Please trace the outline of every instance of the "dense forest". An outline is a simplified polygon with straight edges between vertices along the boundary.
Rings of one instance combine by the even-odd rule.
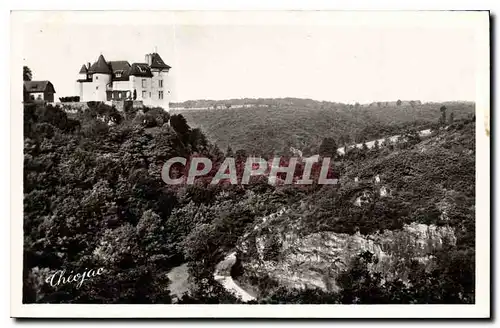
[[[323,232],[366,235],[400,230],[411,222],[450,227],[457,238],[428,255],[431,265],[412,260],[405,264],[411,272],[410,276],[388,278],[375,270],[376,256],[368,251],[360,251],[336,277],[337,290],[289,288],[272,277],[250,276],[243,262],[233,276],[243,284],[253,284],[260,303],[474,303],[474,202],[475,170],[474,116],[466,115],[474,111],[467,105],[447,105],[455,114],[454,120],[440,121],[440,106],[404,109],[398,117],[393,110],[380,108],[380,112],[332,111],[325,117],[325,109],[291,110],[276,116],[273,108],[234,109],[221,116],[212,111],[170,114],[160,108],[126,109],[124,113],[100,103],[90,103],[87,110],[69,115],[60,108],[41,104],[24,104],[24,218],[23,303],[168,303],[173,302],[167,274],[171,269],[187,262],[190,278],[190,292],[174,301],[180,303],[240,303],[238,299],[213,278],[214,267],[229,252],[239,248],[263,217],[288,207],[291,213],[271,223],[268,235],[272,238],[274,231],[293,226],[300,231],[298,239]],[[316,149],[335,158],[333,165],[340,178],[341,184],[327,186],[313,185],[301,188],[291,185],[269,185],[264,178],[248,185],[210,185],[202,180],[192,185],[166,185],[161,178],[161,167],[171,157],[207,156],[216,162],[233,153],[232,146],[237,156],[256,152],[256,146],[266,154],[280,152],[285,145],[303,149],[306,143],[313,154]],[[401,142],[368,149],[355,149],[337,158],[336,146],[349,142],[364,130],[367,137],[380,133],[399,133],[406,136]],[[66,283],[53,288],[45,279],[56,270],[75,272],[103,267],[104,273],[86,281],[80,286]],[[374,188],[372,183],[358,184],[351,182],[354,177],[368,180],[378,173],[391,191],[390,197],[378,197],[376,191],[367,205],[355,206],[352,201],[359,191]],[[423,124],[433,126],[433,135],[423,141],[415,132]],[[263,252],[277,264],[281,261],[277,244]],[[241,262],[250,261],[257,253],[250,248],[241,258]],[[190,127],[191,121],[204,122]]]
[[[305,155],[313,155],[318,153],[318,148],[325,137],[334,138],[339,146],[346,144],[359,143],[396,134],[407,128],[428,129],[438,122],[441,107],[447,107],[447,121],[450,114],[456,119],[462,119],[474,113],[474,104],[463,102],[425,103],[404,103],[400,105],[389,103],[375,103],[368,106],[358,106],[305,99],[286,98],[282,99],[254,99],[228,100],[229,103],[244,103],[254,105],[249,108],[230,108],[201,110],[179,109],[173,108],[173,112],[182,114],[191,126],[201,128],[210,140],[217,143],[222,150],[230,146],[233,150],[242,149],[254,155],[267,156],[274,153],[281,155],[288,154],[290,146],[301,149]],[[202,101],[199,105],[211,104],[215,101]]]

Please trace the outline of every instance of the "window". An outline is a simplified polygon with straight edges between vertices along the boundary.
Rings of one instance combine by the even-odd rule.
[[[122,75],[122,71],[116,71],[116,73],[115,74],[117,78],[120,78]]]
[[[163,91],[159,91],[159,99],[163,99]]]
[[[162,88],[163,86],[163,80],[159,80],[159,87]]]
[[[122,98],[122,94],[120,92],[118,95],[119,100],[120,99]]]
[[[141,66],[137,66],[139,70],[141,73],[145,73],[147,71]]]
[[[142,88],[146,88],[146,79],[142,79]]]
[[[98,80],[98,76],[96,74],[95,79],[96,80]]]
[[[147,94],[146,91],[142,91],[142,98],[145,99]]]

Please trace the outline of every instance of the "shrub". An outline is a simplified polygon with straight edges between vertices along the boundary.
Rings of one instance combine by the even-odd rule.
[[[89,101],[88,100],[87,105],[90,109],[96,109],[98,105],[102,103],[103,102],[97,101]]]
[[[78,102],[80,101],[80,97],[78,96],[72,96],[68,97],[61,97],[59,98],[60,102],[64,103],[69,102]]]

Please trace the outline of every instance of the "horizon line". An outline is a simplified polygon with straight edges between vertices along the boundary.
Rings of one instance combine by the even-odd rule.
[[[310,98],[294,97],[286,96],[288,97],[249,97],[235,98],[213,99],[200,99],[192,99],[182,100],[170,101],[170,104],[182,103],[190,101],[207,101],[220,102],[240,100],[284,100],[289,99],[306,100],[318,102],[340,104],[346,104],[346,105],[358,103],[361,105],[367,105],[380,102],[380,103],[389,102],[389,103],[394,102],[401,100],[402,102],[419,101],[423,104],[430,103],[462,102],[465,103],[476,103],[476,100],[455,99],[451,100],[433,100],[407,99],[383,100],[376,100],[364,102],[360,102],[356,101],[352,102],[348,102],[328,100],[322,100]]]

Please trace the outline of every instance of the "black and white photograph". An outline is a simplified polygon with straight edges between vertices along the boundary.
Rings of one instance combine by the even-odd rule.
[[[11,16],[12,167],[11,264],[12,317],[319,317],[323,318],[398,317],[490,317],[490,104],[489,11],[342,12],[328,11],[12,11]]]

